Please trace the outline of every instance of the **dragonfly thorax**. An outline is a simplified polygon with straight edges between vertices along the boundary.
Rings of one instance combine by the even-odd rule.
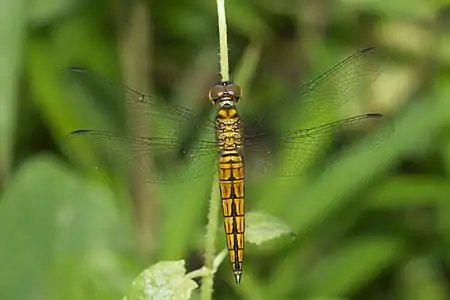
[[[216,136],[218,144],[221,149],[230,150],[235,150],[242,147],[241,121],[236,109],[233,105],[229,107],[221,107],[218,111],[216,117]]]

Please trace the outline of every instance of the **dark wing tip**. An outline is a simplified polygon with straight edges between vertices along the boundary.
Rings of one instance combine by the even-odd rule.
[[[79,130],[72,131],[66,134],[66,136],[75,135],[79,135],[88,134],[92,132],[92,130],[83,129],[79,129]]]
[[[70,66],[65,68],[64,68],[59,71],[62,72],[66,72],[68,71],[81,73],[85,73],[88,71],[84,68],[75,66]]]
[[[385,115],[378,113],[370,113],[366,114],[367,117],[374,118],[381,118],[385,117]]]
[[[365,115],[369,118],[376,119],[382,119],[381,121],[387,125],[387,127],[383,130],[386,132],[393,133],[391,132],[395,131],[395,122],[393,118],[387,115],[382,114],[378,113],[369,113]]]
[[[87,69],[80,67],[75,66],[71,66],[67,68],[69,70],[74,72],[85,73],[87,72]]]
[[[362,50],[361,53],[370,52],[370,51],[374,51],[376,48],[372,46],[373,47],[369,47],[367,48]]]

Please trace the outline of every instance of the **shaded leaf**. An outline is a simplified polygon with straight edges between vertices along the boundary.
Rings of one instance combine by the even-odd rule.
[[[112,201],[113,197],[105,189],[95,185],[89,185],[66,168],[55,158],[48,156],[37,156],[21,165],[13,177],[0,200],[0,239],[7,242],[0,247],[0,294],[8,299],[31,299],[33,294],[40,293],[43,288],[42,278],[55,276],[52,282],[57,287],[64,285],[71,276],[82,276],[83,265],[77,265],[65,270],[64,276],[57,276],[57,265],[61,265],[69,257],[83,262],[93,251],[108,248],[109,232],[114,231],[116,240],[120,242],[122,234],[116,229],[117,213]],[[83,283],[78,280],[70,283],[72,290],[66,287],[60,291],[55,288],[51,292],[58,295],[57,299],[70,299],[67,290],[72,291],[80,289]],[[105,262],[105,256],[102,252],[102,260],[95,259],[96,264],[90,264],[91,269],[102,271],[99,265]],[[44,293],[42,297],[49,299],[49,295]]]
[[[77,1],[69,0],[32,0],[30,4],[31,9],[29,15],[30,20],[36,23],[44,24],[49,21],[57,17],[59,17],[66,13],[70,12],[71,10],[76,8]]]
[[[246,219],[246,237],[247,241],[254,244],[259,245],[263,242],[279,237],[283,235],[292,234],[292,232],[288,225],[276,218],[270,215],[264,213],[256,212],[252,212],[247,214]]]
[[[446,285],[446,280],[444,276],[440,274],[439,268],[440,270],[439,262],[429,257],[417,257],[408,262],[402,269],[400,273],[399,288],[400,295],[399,299],[424,300],[432,299],[435,300],[440,300],[449,299],[449,297]]]
[[[403,245],[401,239],[387,236],[366,236],[368,237],[359,238],[344,246],[340,250],[324,259],[310,271],[309,278],[305,281],[309,295],[313,296],[330,297],[347,297],[364,286],[367,282],[375,277],[383,270],[398,260],[402,253]]]
[[[123,300],[149,300],[153,299],[164,300],[176,300],[189,299],[193,290],[198,286],[193,280],[185,276],[186,274],[185,263],[183,259],[179,261],[168,261],[158,262],[142,272],[133,282],[128,295]]]

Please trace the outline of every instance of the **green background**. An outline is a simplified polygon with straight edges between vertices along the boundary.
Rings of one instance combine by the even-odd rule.
[[[260,210],[284,220],[298,237],[294,240],[284,237],[259,246],[247,245],[242,285],[236,285],[228,262],[224,261],[215,278],[214,299],[401,299],[433,300],[449,299],[450,241],[450,4],[444,0],[371,0],[309,1],[227,0],[230,58],[230,66],[234,77],[244,90],[243,105],[248,112],[263,113],[265,105],[294,95],[299,86],[355,51],[374,45],[391,59],[382,65],[385,71],[374,86],[372,94],[339,112],[344,116],[370,111],[386,113],[395,118],[396,131],[377,148],[352,154],[318,176],[285,182],[267,182],[248,190],[258,196],[246,198],[246,210]],[[201,267],[210,182],[162,189],[136,181],[129,184],[118,179],[110,180],[94,176],[83,167],[80,150],[61,148],[61,140],[66,133],[86,124],[87,119],[114,121],[119,110],[92,108],[88,102],[78,105],[87,113],[79,114],[69,100],[75,91],[63,83],[59,70],[70,65],[81,65],[134,88],[191,108],[207,103],[207,91],[219,79],[217,20],[215,1],[210,0],[174,1],[2,0],[0,6],[0,299],[116,299],[125,294],[133,279],[144,269],[157,261],[186,259],[189,271]],[[226,246],[220,230],[217,243],[218,250]]]

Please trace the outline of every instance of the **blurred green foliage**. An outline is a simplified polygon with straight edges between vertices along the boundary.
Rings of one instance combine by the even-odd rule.
[[[229,264],[223,263],[215,278],[214,299],[401,299],[432,300],[449,299],[450,241],[450,37],[450,8],[446,0],[427,1],[419,0],[305,1],[227,0],[231,70],[244,91],[243,112],[266,115],[279,99],[294,98],[299,86],[357,50],[374,45],[390,57],[389,63],[379,61],[385,71],[374,86],[373,92],[339,112],[344,116],[365,112],[383,112],[396,118],[396,129],[391,137],[375,149],[354,152],[315,176],[285,182],[271,181],[248,189],[247,209],[264,211],[285,221],[297,235],[296,241],[282,237],[260,247],[247,244],[242,285],[235,285]],[[0,5],[0,177],[2,184],[0,203],[0,298],[5,299],[117,299],[123,295],[135,277],[144,269],[157,261],[186,259],[188,270],[201,267],[210,181],[195,182],[191,185],[160,189],[139,182],[95,177],[84,168],[81,150],[61,148],[61,140],[67,132],[84,127],[91,120],[115,121],[123,113],[118,103],[90,107],[86,102],[73,106],[74,91],[62,80],[59,70],[71,65],[83,66],[136,89],[193,109],[208,106],[207,91],[218,79],[218,43],[215,0],[173,1],[3,0]],[[218,250],[225,246],[223,235],[219,234]],[[89,113],[79,113],[79,106]]]

